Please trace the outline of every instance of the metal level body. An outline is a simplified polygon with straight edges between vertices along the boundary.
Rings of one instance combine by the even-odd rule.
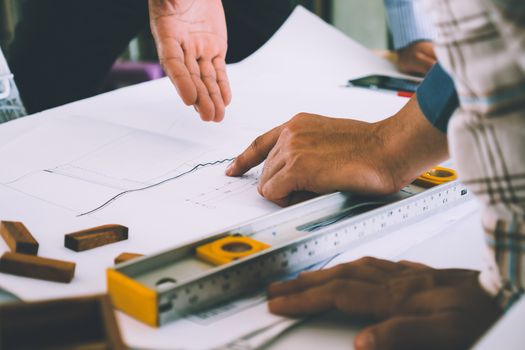
[[[376,239],[400,226],[410,224],[465,201],[469,196],[465,187],[458,182],[451,182],[428,189],[412,185],[393,195],[373,199],[342,193],[336,193],[308,201],[234,227],[223,230],[195,242],[121,264],[108,270],[108,291],[115,306],[141,321],[153,326],[160,326],[188,314],[222,303],[263,287],[269,282],[289,275],[332,257],[370,239]],[[214,266],[198,259],[194,253],[197,247],[229,235],[237,234],[250,237],[270,245],[268,249],[234,262],[219,266]]]

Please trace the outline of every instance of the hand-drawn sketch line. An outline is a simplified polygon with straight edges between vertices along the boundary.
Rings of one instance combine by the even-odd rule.
[[[91,214],[100,210],[104,208],[121,197],[128,194],[136,192],[143,191],[156,187],[179,178],[183,176],[191,173],[201,168],[220,164],[233,161],[236,158],[227,158],[225,159],[203,163],[199,163],[189,170],[164,180],[144,187],[133,189],[127,190],[117,194],[99,206],[89,211],[76,215],[79,217]]]

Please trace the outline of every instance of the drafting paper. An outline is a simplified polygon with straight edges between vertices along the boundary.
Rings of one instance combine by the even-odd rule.
[[[0,220],[22,220],[40,243],[39,255],[77,262],[75,279],[68,285],[0,274],[0,286],[28,301],[105,292],[105,269],[113,265],[113,259],[122,252],[151,253],[199,238],[223,228],[275,211],[280,208],[260,197],[256,188],[260,167],[240,178],[231,179],[223,175],[228,162],[200,168],[191,173],[149,190],[131,193],[120,198],[101,210],[85,216],[77,216],[96,207],[122,191],[150,185],[171,178],[191,169],[197,164],[235,157],[258,135],[288,120],[294,115],[302,111],[372,122],[388,117],[397,111],[407,100],[396,96],[362,89],[343,87],[348,79],[374,73],[395,73],[394,67],[302,8],[298,8],[273,38],[259,51],[245,61],[228,67],[234,96],[224,122],[217,124],[200,122],[194,110],[181,102],[168,78],[138,85],[70,104],[0,126]],[[186,319],[159,329],[151,328],[119,313],[120,326],[125,340],[131,347],[152,349],[205,348],[221,345],[281,319],[267,313],[264,300],[247,300],[236,314],[226,313],[216,322],[205,324]],[[109,223],[123,224],[130,228],[129,240],[79,253],[64,248],[64,234],[86,228]],[[397,254],[420,241],[411,236],[390,246]],[[0,253],[8,249],[0,241]],[[371,247],[361,254],[373,254]]]

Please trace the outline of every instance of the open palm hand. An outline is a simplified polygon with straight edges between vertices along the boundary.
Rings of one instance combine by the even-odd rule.
[[[202,120],[219,122],[224,118],[225,108],[231,100],[231,92],[226,72],[225,59],[227,48],[227,33],[223,7],[220,0],[149,0],[150,25],[156,44],[161,64],[174,85],[185,104],[194,106],[199,113]]]

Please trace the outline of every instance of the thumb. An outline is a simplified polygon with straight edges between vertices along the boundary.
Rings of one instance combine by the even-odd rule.
[[[473,339],[467,335],[462,331],[468,323],[462,322],[463,317],[458,313],[449,312],[445,313],[423,316],[399,316],[391,318],[381,323],[366,328],[358,333],[354,341],[355,350],[387,350],[402,349],[406,350],[415,349],[425,349],[429,350],[436,349],[463,349],[468,348]]]

